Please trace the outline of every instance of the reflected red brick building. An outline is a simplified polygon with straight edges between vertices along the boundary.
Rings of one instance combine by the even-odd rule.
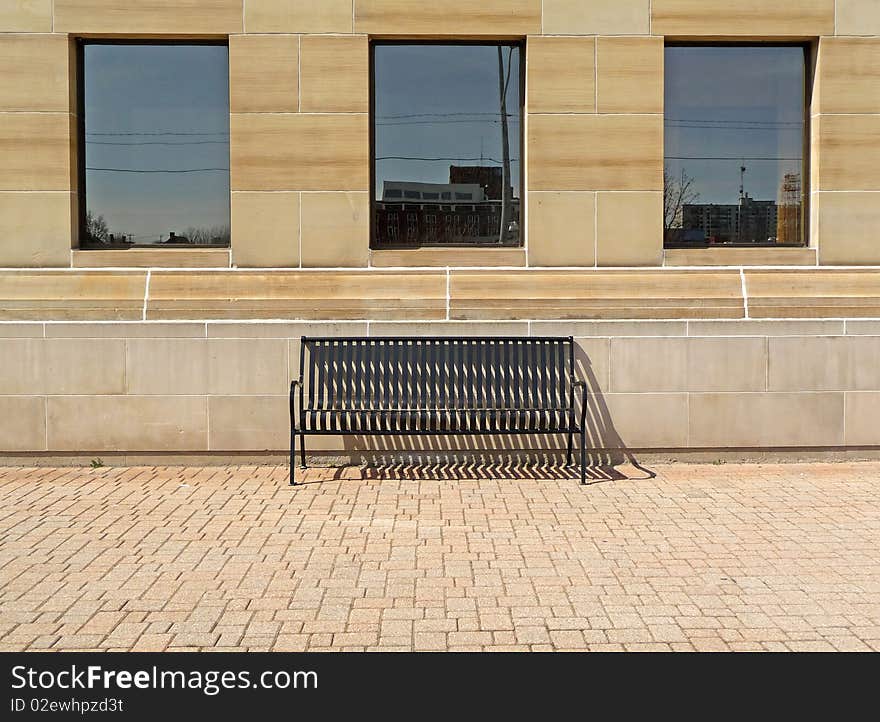
[[[449,183],[444,184],[400,181],[384,181],[382,199],[375,201],[373,216],[373,236],[378,247],[459,243],[471,245],[489,244],[518,245],[520,234],[520,199],[514,198],[510,188],[511,207],[508,212],[509,221],[502,238],[500,223],[502,204],[502,172],[500,167],[476,166],[450,166]]]

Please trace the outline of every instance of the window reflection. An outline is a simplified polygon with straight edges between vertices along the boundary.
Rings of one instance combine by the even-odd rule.
[[[722,245],[804,245],[804,210],[803,165],[805,130],[805,48],[801,46],[761,46],[667,46],[665,53],[665,195],[664,202],[665,242],[668,247]]]
[[[84,201],[81,246],[125,248],[134,245],[229,245],[229,144],[228,51],[226,45],[208,44],[117,43],[85,42],[82,47],[84,139],[83,146]]]
[[[373,243],[374,247],[440,245],[520,245],[521,165],[521,53],[519,44],[412,44],[374,43],[373,122],[374,138]]]

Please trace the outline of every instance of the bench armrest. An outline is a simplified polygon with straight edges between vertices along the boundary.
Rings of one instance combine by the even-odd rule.
[[[289,405],[291,429],[293,431],[297,430],[295,407],[296,405],[297,389],[299,389],[300,402],[302,393],[303,385],[301,379],[291,381],[289,400]],[[300,403],[300,409],[302,409],[302,403]]]
[[[580,416],[582,429],[586,419],[588,392],[588,387],[586,382],[572,377],[571,382],[571,401],[572,413],[574,413],[574,404],[575,390],[579,388],[581,389],[582,403]]]

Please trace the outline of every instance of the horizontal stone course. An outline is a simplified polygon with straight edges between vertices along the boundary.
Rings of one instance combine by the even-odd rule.
[[[652,318],[742,318],[744,314],[739,274],[727,271],[702,272],[600,271],[537,271],[452,271],[450,282],[450,315],[456,319],[531,319]]]
[[[723,0],[653,0],[651,6],[652,32],[656,34],[678,36],[749,36],[756,37],[793,36],[797,37],[833,35],[835,31],[835,0],[782,0],[769,4],[761,0],[740,0],[734,4]]]
[[[151,270],[148,290],[146,272],[117,270],[42,271],[37,269],[0,271],[0,321],[123,320],[145,320],[277,319],[308,320],[446,320],[459,320],[645,320],[684,319],[715,321],[746,318],[742,292],[745,285],[750,319],[880,319],[880,271],[873,269],[745,269],[742,275],[733,269],[640,269],[448,269],[407,269],[236,271],[199,270],[185,271]]]
[[[53,0],[0,0],[0,65],[6,69],[0,102],[0,268],[0,289],[0,417],[21,421],[0,431],[0,451],[19,452],[69,449],[215,451],[256,451],[284,447],[288,379],[298,373],[301,334],[562,334],[578,339],[578,372],[592,383],[593,443],[645,447],[878,445],[880,370],[880,251],[874,233],[880,219],[880,120],[880,10],[874,0],[542,0],[418,3],[407,0]],[[368,37],[526,38],[527,87],[524,124],[523,248],[370,250]],[[80,36],[230,39],[231,249],[91,251],[76,248],[78,195],[73,38]],[[818,47],[811,124],[810,248],[720,249],[662,250],[663,35],[668,39],[810,40]],[[328,450],[352,451],[345,440],[328,439]],[[817,268],[815,264],[867,266],[864,270]]]
[[[51,450],[85,452],[116,451],[124,449],[135,451],[194,451],[207,450],[207,399],[202,396],[49,396],[48,401],[48,446]]]
[[[831,270],[813,271],[806,269],[793,269],[759,270],[745,269],[744,274],[750,316],[754,318],[815,318],[880,317],[880,272],[873,270]]]
[[[408,0],[354,0],[354,31],[358,33],[382,34],[465,35],[499,35],[540,33],[541,29],[542,0],[484,0],[478,4],[465,0],[446,0],[442,3],[412,3]]]
[[[119,33],[142,34],[147,33],[220,34],[237,33],[243,30],[243,0],[151,0],[147,2],[131,2],[127,0],[54,0],[54,31],[74,33]]]
[[[195,274],[154,272],[151,277],[150,292],[146,304],[146,319],[194,318],[199,319],[283,318],[340,320],[406,318],[425,320],[445,318],[446,280],[444,274],[431,272],[365,272],[323,271],[315,273],[305,272],[241,273],[229,272]]]
[[[0,272],[0,321],[11,320],[136,320],[142,318],[147,276],[145,272],[51,272],[35,271]]]
[[[117,339],[48,339],[28,338],[20,339],[6,338],[0,340],[0,394],[124,394],[124,341]]]
[[[828,447],[841,446],[845,443],[843,423],[844,409],[844,393],[811,393],[692,393],[689,400],[689,446],[694,447],[724,448],[729,447]]]
[[[767,341],[762,338],[737,337],[701,338],[629,338],[611,339],[611,390],[615,392],[661,391],[764,391],[767,384]]]
[[[51,32],[53,28],[53,0],[14,0],[0,4],[0,32]]]
[[[0,417],[3,421],[0,425],[0,452],[30,452],[46,450],[46,401],[44,397],[36,396],[0,396]]]
[[[807,390],[812,391],[835,390],[867,391],[880,389],[880,336],[826,336],[773,338],[769,339],[769,362],[768,385],[770,390],[786,391],[793,390]]]
[[[875,361],[880,355],[879,322],[848,320],[849,334],[842,334],[844,321],[729,321],[453,322],[256,322],[0,323],[0,406],[13,410],[19,423],[0,432],[0,454],[46,451],[83,453],[265,452],[284,453],[288,443],[287,392],[290,379],[298,376],[301,335],[575,335],[577,376],[589,383],[588,444],[591,448],[691,449],[880,447],[880,372]],[[501,450],[560,448],[560,438],[535,436],[520,438],[311,438],[308,448],[360,461],[362,454],[441,453],[479,448]],[[723,332],[726,323],[736,332]]]

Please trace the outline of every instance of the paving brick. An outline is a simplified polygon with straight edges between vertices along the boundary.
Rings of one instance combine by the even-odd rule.
[[[0,650],[330,650],[861,651],[880,649],[880,462],[774,465],[656,465],[653,479],[623,466],[620,478],[585,487],[549,472],[540,478],[452,478],[429,469],[374,474],[348,469],[309,469],[306,486],[288,487],[285,467],[110,467],[98,469],[0,467],[0,589]]]

